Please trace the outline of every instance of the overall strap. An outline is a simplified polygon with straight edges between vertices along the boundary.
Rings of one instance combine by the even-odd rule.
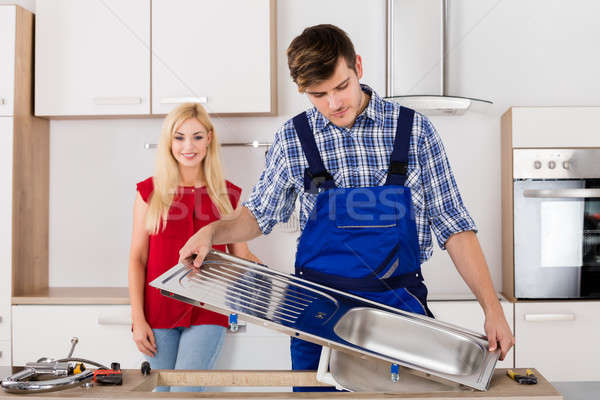
[[[403,186],[407,178],[408,166],[408,159],[409,143],[413,125],[414,114],[414,110],[404,107],[400,107],[400,114],[398,118],[393,150],[391,154],[387,180],[385,184],[388,185],[396,185]]]
[[[293,118],[293,123],[304,153],[308,163],[308,167],[305,171],[304,181],[305,191],[312,193],[318,193],[319,189],[329,189],[335,187],[334,179],[326,169],[319,152],[314,136],[313,132],[309,124],[306,112],[302,112]]]

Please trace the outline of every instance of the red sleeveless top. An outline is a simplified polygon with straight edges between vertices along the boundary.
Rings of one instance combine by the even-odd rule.
[[[170,208],[165,229],[154,235],[149,235],[148,256],[144,297],[144,308],[146,320],[152,328],[159,329],[208,324],[217,325],[228,327],[228,317],[220,314],[163,296],[158,289],[148,286],[150,282],[178,263],[179,257],[179,251],[191,236],[202,227],[220,218],[218,210],[211,200],[205,187],[180,187],[180,194],[176,195]],[[137,189],[143,199],[147,204],[153,191],[153,178],[151,177],[137,184]],[[241,193],[241,189],[226,180],[226,186],[232,206],[236,209]],[[215,249],[226,252],[226,245],[214,245]]]

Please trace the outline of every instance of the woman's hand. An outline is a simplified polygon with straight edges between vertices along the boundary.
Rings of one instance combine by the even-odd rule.
[[[154,334],[151,328],[145,319],[134,323],[133,324],[133,339],[139,351],[153,358],[157,350]]]

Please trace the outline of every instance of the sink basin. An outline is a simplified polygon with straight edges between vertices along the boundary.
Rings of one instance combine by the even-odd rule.
[[[374,352],[398,359],[414,365],[418,365],[432,371],[453,375],[470,375],[480,368],[486,350],[478,343],[465,336],[448,330],[434,329],[420,320],[404,318],[398,315],[374,308],[361,307],[348,310],[338,321],[334,327],[334,332],[342,339],[352,344]]]
[[[468,386],[480,390],[487,390],[499,353],[486,351],[487,341],[484,336],[432,318],[403,311],[290,275],[223,253],[212,251],[206,258],[201,269],[194,271],[182,265],[175,266],[153,281],[151,285],[168,297],[224,314],[235,313],[243,320],[273,329],[283,333],[337,350],[355,353],[411,369],[425,377]]]

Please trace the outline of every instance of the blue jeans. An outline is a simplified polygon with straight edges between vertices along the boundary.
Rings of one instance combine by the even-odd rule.
[[[195,325],[188,328],[179,327],[170,329],[153,329],[157,348],[157,352],[154,357],[144,356],[149,362],[152,369],[173,369],[196,370],[207,370],[212,369],[221,350],[225,336],[226,328],[215,325]],[[189,391],[198,392],[205,391],[204,387],[175,386],[171,387],[165,386],[158,386],[155,391],[164,392],[184,392]]]

